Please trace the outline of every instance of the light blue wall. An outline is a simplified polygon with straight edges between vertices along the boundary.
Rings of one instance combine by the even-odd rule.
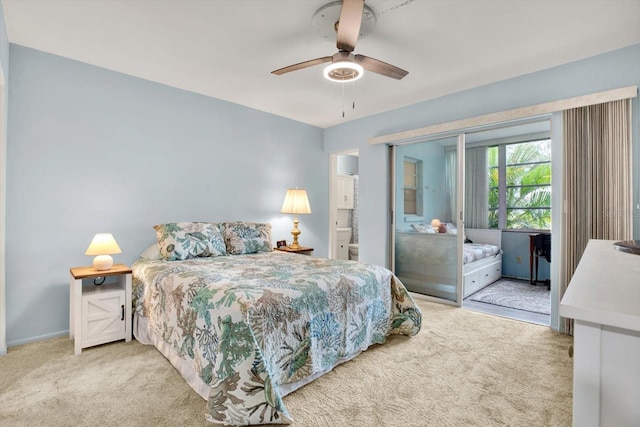
[[[321,256],[327,256],[328,216],[328,155],[324,154],[322,129],[252,109],[165,86],[15,45],[11,45],[11,95],[9,107],[7,218],[7,338],[9,345],[67,332],[69,324],[69,267],[91,264],[91,258],[83,255],[96,232],[112,232],[124,253],[114,256],[115,262],[131,263],[156,239],[152,226],[162,222],[243,220],[272,222],[274,240],[291,239],[292,217],[279,213],[287,187],[307,188],[313,214],[300,217],[301,241]]]
[[[360,259],[370,262],[388,266],[389,204],[388,195],[388,148],[383,145],[368,145],[367,140],[373,137],[450,121],[496,112],[632,85],[640,85],[640,44],[583,60],[491,84],[346,123],[326,129],[324,135],[324,148],[327,153],[358,149],[360,154],[360,177],[361,181],[360,204],[361,213],[360,230]],[[640,202],[640,146],[638,140],[640,132],[640,110],[637,97],[633,101],[633,129],[634,207]],[[640,212],[636,209],[634,213],[634,237],[640,240]],[[409,78],[426,78],[409,74]]]
[[[530,258],[529,247],[529,233],[517,232],[508,232],[502,231],[502,247],[503,251],[502,274],[504,276],[529,280],[530,276],[529,262]],[[539,258],[538,280],[550,279],[550,265],[545,258]]]
[[[445,166],[445,147],[435,142],[425,142],[427,143],[405,145],[398,147],[396,155],[396,197],[396,230],[409,230],[412,223],[430,225],[432,219],[437,218],[445,222],[451,221],[446,215]],[[406,157],[422,161],[422,217],[418,220],[404,215],[403,187],[404,163]]]
[[[337,173],[340,175],[350,175],[348,176],[358,175],[358,157],[353,155],[338,155],[337,158]]]

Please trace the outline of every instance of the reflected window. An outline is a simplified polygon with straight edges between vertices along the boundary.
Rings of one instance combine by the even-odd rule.
[[[404,215],[411,215],[422,216],[422,196],[420,192],[422,185],[422,161],[408,157],[405,157],[404,162],[404,179],[403,184],[404,202]]]

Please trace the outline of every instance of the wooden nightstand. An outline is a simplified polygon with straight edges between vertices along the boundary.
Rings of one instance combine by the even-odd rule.
[[[131,312],[131,278],[132,272],[131,268],[123,264],[114,264],[110,270],[99,271],[92,267],[70,267],[70,320],[69,337],[74,339],[74,354],[80,354],[83,348],[123,339],[130,342],[132,329]],[[117,276],[117,282],[100,285],[89,285],[83,286],[83,279],[106,278],[104,277]]]
[[[275,248],[275,250],[291,253],[301,254],[304,255],[312,255],[314,249],[313,248],[305,247],[300,247],[296,249],[293,249],[286,246],[284,246],[279,248]]]

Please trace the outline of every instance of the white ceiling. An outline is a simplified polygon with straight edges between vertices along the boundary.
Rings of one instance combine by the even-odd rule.
[[[314,12],[331,0],[1,0],[10,42],[157,82],[240,104],[321,127],[325,127],[493,82],[566,63],[640,42],[640,0],[365,0],[378,15],[375,28],[369,35],[359,40],[354,51],[392,64],[409,71],[409,75],[400,81],[369,73],[353,84],[346,84],[344,98],[342,84],[326,81],[322,76],[322,65],[279,76],[270,74],[271,70],[336,52],[335,42],[323,40],[313,32],[311,22]],[[357,101],[355,110],[351,109],[351,99]],[[342,118],[343,98],[346,116]]]

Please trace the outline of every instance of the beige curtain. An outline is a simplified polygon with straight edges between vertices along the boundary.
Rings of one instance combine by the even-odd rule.
[[[563,111],[563,184],[563,191],[566,209],[563,239],[565,246],[560,274],[560,289],[562,297],[572,277],[589,239],[632,240],[632,153],[631,130],[631,99],[627,99]],[[567,322],[567,332],[572,333],[572,322]]]
[[[466,148],[465,154],[465,227],[472,228],[487,229],[489,225],[488,212],[488,169],[487,146],[472,148]]]
[[[454,149],[445,151],[445,209],[444,218],[447,218],[446,221],[450,221],[457,224],[456,205],[456,199],[457,191],[456,187],[457,167],[457,153]]]

